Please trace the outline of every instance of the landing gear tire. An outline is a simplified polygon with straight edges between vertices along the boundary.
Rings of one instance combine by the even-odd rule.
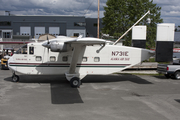
[[[76,88],[80,86],[81,82],[79,78],[75,77],[70,80],[70,84],[72,88]]]
[[[12,81],[14,82],[18,82],[19,80],[19,76],[15,75],[12,76]]]
[[[175,75],[175,79],[180,80],[180,71],[176,71],[178,72],[175,72],[174,77]]]

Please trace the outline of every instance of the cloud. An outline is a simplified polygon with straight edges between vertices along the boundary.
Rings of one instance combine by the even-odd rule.
[[[46,15],[50,14],[57,15],[84,15],[87,11],[88,7],[89,9],[89,11],[97,11],[97,0],[89,0],[91,1],[83,0],[45,0],[7,0],[0,0],[0,10],[6,10],[11,11],[12,14],[27,15],[27,14],[32,15]],[[106,0],[101,0],[101,4],[104,4],[105,6]],[[101,9],[103,9],[103,6],[101,6]],[[87,13],[90,14],[92,13]]]
[[[11,14],[20,15],[73,15],[91,17],[96,18],[97,16],[97,0],[0,0],[0,10],[3,11],[11,11]],[[164,22],[173,22],[177,24],[178,25],[180,25],[180,4],[179,0],[153,0],[153,4],[154,3],[158,4],[156,5],[162,7],[161,12],[161,16],[164,20]],[[100,17],[103,17],[103,13],[104,11],[103,6],[107,6],[106,5],[107,0],[100,0]]]
[[[161,7],[161,17],[163,18],[164,22],[169,23],[176,23],[176,26],[180,25],[180,4],[179,0],[154,0],[154,4],[155,3],[159,6]]]

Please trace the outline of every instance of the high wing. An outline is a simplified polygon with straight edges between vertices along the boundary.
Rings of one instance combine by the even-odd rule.
[[[65,43],[73,44],[77,44],[90,45],[98,44],[102,44],[106,43],[106,40],[95,38],[87,37],[85,38],[81,38],[73,40],[66,41]]]
[[[68,73],[69,74],[75,74],[76,64],[77,66],[78,59],[80,56],[80,50],[81,52],[83,51],[84,53],[86,45],[102,44],[105,44],[106,42],[106,41],[101,39],[95,38],[80,38],[75,40],[69,41],[64,42],[72,45],[71,46],[75,49],[73,51],[72,58],[70,66]],[[82,55],[81,57],[83,57]]]
[[[108,41],[101,39],[88,37],[84,38],[79,37],[77,38],[73,38],[62,36],[60,37],[55,38],[57,39],[52,39],[48,41],[44,42],[43,42],[42,46],[47,47],[49,49],[51,49],[51,51],[56,52],[67,52],[68,50],[67,51],[67,46],[71,46],[72,49],[73,47],[72,57],[70,65],[68,72],[67,74],[66,72],[66,78],[70,81],[74,76],[77,77],[77,76],[79,77],[78,73],[75,73],[78,60],[78,58],[83,57],[83,55],[80,56],[79,52],[84,52],[87,45],[93,45],[97,44],[101,45],[102,43],[102,45],[99,50],[103,48],[106,45],[104,44]]]

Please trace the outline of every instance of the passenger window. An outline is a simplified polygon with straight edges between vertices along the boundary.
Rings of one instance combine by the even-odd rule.
[[[82,60],[82,62],[87,62],[87,57],[83,57]]]
[[[21,48],[19,48],[18,52],[17,50],[15,54],[27,54],[27,45],[22,46]]]
[[[99,62],[100,60],[100,58],[98,57],[94,57],[94,62]]]
[[[67,60],[68,62],[68,57],[67,56],[63,56],[62,61],[66,62]]]
[[[55,62],[56,61],[56,57],[55,56],[51,56],[50,58],[50,62]]]
[[[41,61],[42,59],[42,57],[40,56],[36,56],[36,61]]]
[[[29,47],[29,54],[34,54],[34,47]]]

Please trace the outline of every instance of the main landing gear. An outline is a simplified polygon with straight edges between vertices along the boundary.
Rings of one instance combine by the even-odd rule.
[[[66,78],[70,83],[71,87],[76,88],[80,87],[81,83],[81,81],[79,77],[79,74],[69,74],[65,73]]]
[[[18,82],[19,80],[19,75],[18,77],[15,73],[15,71],[12,76],[12,81],[14,82]]]
[[[70,83],[71,87],[75,88],[80,87],[81,83],[80,79],[77,77],[73,77],[70,81]]]

